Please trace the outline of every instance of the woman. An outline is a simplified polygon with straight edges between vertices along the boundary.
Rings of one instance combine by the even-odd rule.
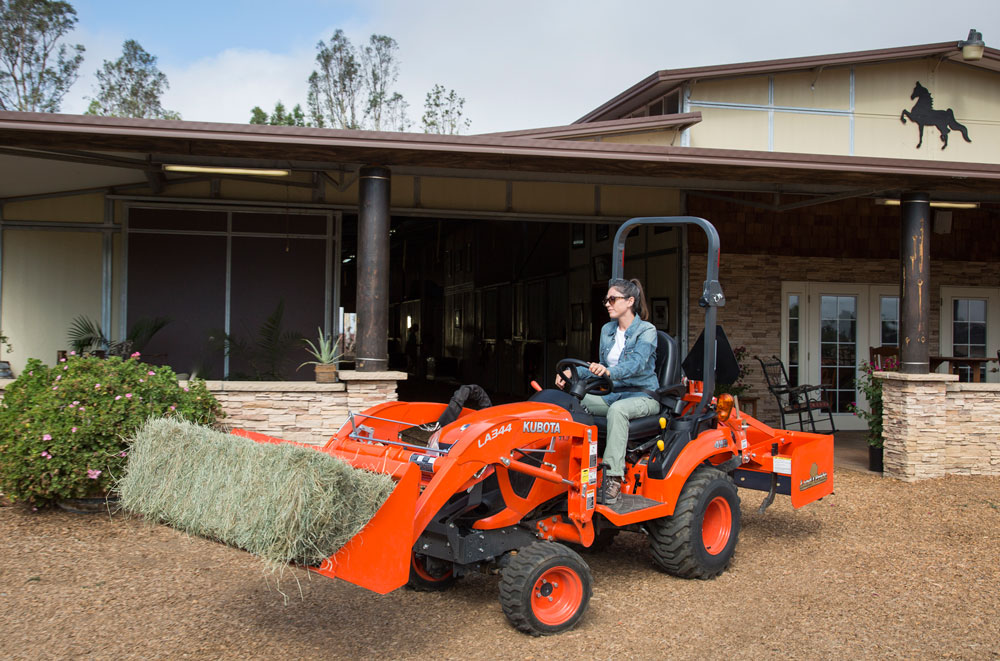
[[[607,437],[604,461],[608,466],[604,476],[604,503],[611,504],[618,500],[621,491],[629,421],[635,418],[653,415],[659,412],[659,403],[641,390],[655,391],[659,385],[655,370],[655,354],[657,343],[657,332],[654,326],[645,320],[648,316],[648,308],[640,282],[636,279],[612,279],[604,303],[611,319],[600,331],[599,362],[589,364],[589,370],[593,375],[610,377],[615,390],[606,396],[587,394],[581,402],[594,415],[607,417]],[[556,385],[562,389],[565,381],[557,374]]]

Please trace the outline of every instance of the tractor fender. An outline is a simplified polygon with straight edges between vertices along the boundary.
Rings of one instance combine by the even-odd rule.
[[[725,459],[732,455],[729,436],[721,429],[711,429],[703,432],[697,437],[683,446],[667,472],[666,477],[659,479],[647,472],[647,479],[643,482],[642,495],[646,497],[666,504],[675,505],[682,489],[687,480],[696,468],[714,457]]]

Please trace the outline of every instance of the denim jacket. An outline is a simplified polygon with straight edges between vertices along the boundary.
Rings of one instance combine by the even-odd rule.
[[[643,389],[654,391],[660,386],[655,371],[655,365],[657,341],[657,332],[654,326],[636,316],[625,332],[625,344],[617,365],[608,369],[615,389],[626,387]],[[614,344],[618,321],[612,320],[603,326],[600,334],[599,355],[599,362],[604,365],[608,365],[608,355]],[[641,396],[649,396],[642,392],[613,392],[603,397],[604,401],[609,404],[623,398]],[[581,376],[592,376],[587,369],[578,368]]]

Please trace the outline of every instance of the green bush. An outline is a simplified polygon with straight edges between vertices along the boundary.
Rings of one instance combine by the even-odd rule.
[[[878,370],[878,366],[863,360],[857,380],[857,389],[864,397],[868,404],[867,410],[859,406],[857,402],[852,402],[847,409],[864,420],[868,426],[868,433],[866,439],[869,445],[876,448],[882,448],[884,440],[883,433],[883,412],[882,381],[872,375]],[[883,370],[890,371],[898,369],[898,359],[889,356],[883,365]]]
[[[128,438],[150,417],[174,416],[200,424],[212,424],[222,416],[221,407],[202,381],[193,381],[183,388],[169,367],[145,365],[136,353],[127,359],[71,356],[50,368],[37,359],[30,359],[18,379],[7,387],[0,408],[0,488],[10,499],[40,505],[63,499],[101,495],[109,490],[126,462]]]

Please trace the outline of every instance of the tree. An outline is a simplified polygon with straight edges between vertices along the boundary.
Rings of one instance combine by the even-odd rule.
[[[405,130],[408,124],[406,116],[407,105],[402,95],[392,89],[398,77],[397,44],[391,37],[371,34],[368,44],[359,51],[338,28],[328,44],[321,40],[317,46],[316,61],[319,67],[310,74],[308,104],[314,125],[348,129]]]
[[[180,120],[180,113],[164,109],[159,98],[169,86],[167,76],[156,67],[157,58],[144,50],[139,43],[133,40],[126,40],[123,45],[123,55],[114,62],[106,60],[96,75],[98,80],[98,92],[85,114],[107,116]]]
[[[270,116],[260,107],[256,106],[252,109],[250,124],[267,125],[303,126],[308,126],[304,112],[300,104],[296,104],[289,113],[281,100],[277,100],[274,109]]]
[[[76,12],[68,2],[52,0],[0,0],[0,110],[57,112],[65,95],[76,80],[85,49],[82,45],[67,46],[58,42],[75,27],[77,21]]]
[[[422,117],[423,129],[425,133],[449,134],[454,135],[471,126],[471,120],[463,117],[463,110],[465,99],[458,96],[455,90],[446,90],[441,84],[435,84],[431,91],[427,93],[424,106],[425,111]]]

